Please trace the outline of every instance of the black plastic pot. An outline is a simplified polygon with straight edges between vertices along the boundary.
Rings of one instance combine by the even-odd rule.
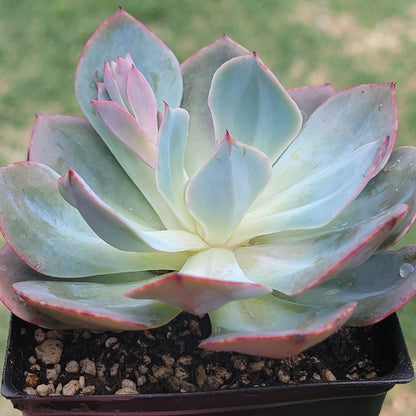
[[[411,363],[396,314],[373,326],[374,347],[379,349],[377,355],[385,371],[383,375],[372,380],[323,382],[307,384],[278,386],[274,387],[241,389],[206,392],[170,394],[153,394],[120,396],[108,395],[63,397],[59,396],[46,397],[28,396],[15,388],[13,381],[13,370],[14,354],[19,348],[14,339],[16,317],[12,317],[2,384],[2,394],[13,402],[14,407],[22,411],[24,416],[55,416],[78,415],[110,416],[200,415],[283,416],[317,415],[322,416],[374,416],[379,415],[386,393],[396,384],[411,382],[414,376]]]

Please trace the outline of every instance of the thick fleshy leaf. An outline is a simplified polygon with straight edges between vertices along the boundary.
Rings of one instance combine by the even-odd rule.
[[[173,211],[180,222],[186,230],[195,231],[195,222],[186,209],[185,200],[185,190],[188,179],[184,166],[184,156],[187,138],[189,115],[184,109],[171,109],[167,106],[165,112],[164,118],[160,128],[159,138],[157,148],[157,167],[155,172],[156,178],[156,183],[159,191],[163,196]]]
[[[381,212],[400,204],[406,204],[408,207],[408,213],[400,219],[387,238],[379,248],[379,250],[383,250],[399,241],[414,223],[416,216],[416,198],[414,192],[416,180],[416,148],[412,147],[403,147],[394,149],[389,160],[381,172],[368,183],[366,187],[360,194],[335,220],[337,224],[342,224],[349,221],[357,222],[379,214]]]
[[[158,109],[156,99],[150,86],[143,74],[134,66],[130,70],[127,80],[127,97],[129,105],[134,115],[146,137],[151,143],[156,144],[158,134],[157,113]]]
[[[111,61],[110,65],[114,80],[114,81],[118,87],[122,101],[127,106],[128,102],[127,93],[127,82],[128,76],[134,63],[131,56],[131,52],[127,53],[127,54],[125,59],[119,56],[116,61]],[[103,75],[104,83],[106,80]]]
[[[383,319],[388,315],[394,312],[413,297],[416,293],[416,246],[408,246],[398,250],[389,250],[374,256],[352,271],[337,277],[325,280],[322,284],[290,299],[295,302],[326,306],[346,303],[352,301],[357,302],[357,307],[347,324],[356,326],[373,324]]]
[[[70,168],[74,169],[89,185],[99,197],[109,204],[118,212],[132,221],[147,224],[150,228],[160,229],[164,228],[159,218],[146,199],[122,168],[101,139],[86,119],[77,117],[57,115],[38,115],[33,131],[30,145],[29,160],[48,165],[60,175],[64,175]]]
[[[295,355],[321,341],[337,331],[349,318],[355,307],[353,303],[337,307],[321,307],[302,305],[279,299],[270,294],[262,297],[232,302],[210,313],[210,317],[212,328],[212,335],[201,343],[200,347],[215,351],[236,351],[242,353],[274,358],[283,358]]]
[[[358,186],[363,187],[370,178],[384,151],[389,141],[385,140],[380,143],[376,142],[360,147],[341,161],[328,163],[326,168],[317,168],[318,172],[305,172],[305,176],[296,183],[286,189],[276,191],[274,196],[270,195],[269,201],[264,200],[263,194],[271,192],[270,186],[266,188],[255,203],[256,209],[249,211],[230,239],[229,244],[237,245],[245,242],[256,236],[293,230],[305,230],[323,227],[339,213],[351,201],[347,199],[353,192],[358,194]],[[284,184],[286,177],[282,175],[282,184]],[[272,176],[272,180],[277,184],[275,176]],[[259,199],[263,200],[258,203]]]
[[[151,281],[126,294],[129,297],[146,299],[150,298],[159,300],[169,303],[189,312],[200,315],[211,311],[233,300],[259,296],[270,292],[271,288],[249,281],[238,265],[232,251],[219,248],[212,248],[208,250],[200,252],[189,258],[179,273],[173,273]]]
[[[330,97],[336,94],[336,90],[328,83],[324,84],[315,86],[300,87],[287,90],[288,93],[292,99],[293,99],[300,110],[302,115],[303,124],[305,124],[308,119],[313,112]]]
[[[331,223],[326,227],[320,229],[280,233],[269,236],[261,237],[252,245],[240,248],[235,251],[236,258],[240,266],[249,279],[269,286],[281,292],[292,295],[306,290],[331,275],[341,273],[346,270],[351,270],[372,255],[389,234],[399,219],[407,213],[407,205],[399,205],[373,218],[361,222],[338,226]]]
[[[73,170],[69,170],[67,174],[58,180],[58,189],[62,196],[72,205],[77,209],[93,231],[105,241],[114,247],[122,250],[138,252],[151,252],[157,250],[171,252],[202,249],[208,246],[196,235],[183,230],[153,230],[144,224],[134,223],[121,215],[101,200],[89,187]]]
[[[106,92],[110,99],[105,101],[112,101],[120,105],[123,109],[128,110],[125,102],[122,96],[119,86],[116,81],[113,74],[112,68],[110,63],[106,61],[104,64],[103,73],[103,83],[96,83],[98,89],[101,90],[100,84],[104,86],[106,90]],[[103,101],[101,98],[98,98],[99,101]]]
[[[159,110],[163,111],[164,106],[163,101],[167,101],[171,107],[179,107],[182,94],[182,80],[179,63],[174,55],[166,45],[143,25],[122,9],[121,9],[102,24],[91,37],[84,48],[77,67],[75,85],[76,94],[82,109],[95,128],[97,127],[93,109],[90,103],[90,99],[96,99],[97,93],[95,81],[101,82],[104,61],[116,61],[118,57],[124,57],[131,53],[131,57],[138,70],[145,76],[157,98]]]
[[[236,232],[235,240],[240,241],[256,235],[269,233],[287,229],[296,229],[321,227],[329,222],[337,215],[358,195],[368,182],[384,165],[391,152],[396,133],[397,124],[394,88],[393,84],[374,84],[361,86],[340,92],[330,98],[313,113],[297,138],[274,166],[272,178]]]
[[[98,101],[111,101],[111,99],[106,88],[104,83],[102,82],[96,82],[97,90],[97,97]]]
[[[118,250],[112,247],[99,238],[87,225],[77,210],[67,203],[58,192],[56,182],[59,177],[50,167],[33,162],[23,162],[0,168],[0,228],[6,240],[22,259],[38,272],[53,276],[72,277],[145,270],[179,270],[189,255],[188,253],[131,253]]]
[[[38,309],[41,313],[48,314],[72,328],[85,328],[103,330],[133,330],[157,327],[167,323],[179,313],[179,309],[161,302],[150,300],[137,300],[125,298],[124,293],[134,287],[135,283],[130,275],[125,278],[121,278],[117,281],[104,282],[88,281],[27,281],[14,284],[14,288],[19,296],[31,307]]]
[[[107,102],[92,100],[91,102],[94,107],[98,118],[105,127],[107,131],[113,138],[139,157],[144,162],[154,168],[156,159],[155,150],[155,146],[149,141],[141,127],[135,119],[125,110],[116,103],[111,101]]]
[[[0,299],[7,308],[14,314],[20,318],[33,324],[46,328],[67,328],[67,326],[49,316],[42,313],[38,310],[26,304],[18,295],[13,288],[14,283],[31,280],[53,280],[46,276],[36,272],[20,259],[7,243],[0,249]]]
[[[244,55],[249,53],[249,51],[225,35],[199,51],[186,60],[181,66],[183,77],[183,94],[181,107],[187,110],[190,115],[189,134],[185,157],[185,166],[188,173],[191,176],[203,165],[214,151],[215,147],[215,134],[211,114],[208,105],[208,95],[213,75],[218,68],[225,62],[234,57]]]
[[[218,139],[222,138],[226,131],[243,143],[257,148],[266,154],[274,163],[298,133],[302,122],[301,114],[297,106],[272,73],[260,60],[254,52],[253,54],[231,59],[218,69],[213,78],[208,100],[213,120],[216,137]]]
[[[169,228],[176,228],[179,224],[169,207],[156,190],[154,179],[154,170],[143,162],[134,154],[110,134],[97,116],[94,108],[90,101],[97,98],[96,82],[102,82],[103,63],[114,61],[121,56],[126,56],[129,52],[138,70],[144,75],[151,86],[157,100],[159,110],[164,111],[164,100],[173,107],[179,106],[182,94],[182,80],[179,63],[169,48],[144,26],[121,8],[120,10],[102,24],[92,36],[85,46],[79,61],[76,73],[75,86],[77,98],[84,113],[92,125],[97,131],[118,161],[152,206],[156,210],[164,225]]]
[[[205,241],[212,245],[225,243],[241,220],[247,210],[252,204],[269,180],[271,171],[271,163],[265,154],[255,148],[243,144],[235,140],[227,133],[225,138],[220,142],[214,155],[189,181],[186,191],[186,200],[188,211],[202,225]]]

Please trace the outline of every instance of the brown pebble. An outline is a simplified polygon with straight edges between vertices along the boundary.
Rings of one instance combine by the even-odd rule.
[[[178,361],[177,359],[178,364],[187,365],[191,365],[193,360],[192,356],[190,355],[184,355],[180,357],[179,357]]]
[[[196,381],[198,386],[202,388],[206,382],[207,378],[207,376],[204,367],[201,365],[199,365],[196,370]]]
[[[277,374],[277,376],[280,382],[287,384],[291,381],[290,375],[288,373],[281,369],[278,369]]]
[[[332,372],[331,370],[327,369],[323,369],[321,373],[322,380],[328,382],[335,381],[337,380],[335,376]]]
[[[62,331],[56,330],[49,330],[46,334],[46,338],[49,338],[62,340],[64,339],[64,335]]]
[[[175,369],[175,377],[179,379],[180,380],[184,380],[188,378],[189,378],[189,372],[184,369],[183,367],[179,366]]]
[[[264,361],[259,361],[251,363],[250,363],[249,367],[250,371],[251,371],[255,372],[260,371],[264,369],[265,363]]]
[[[88,385],[84,387],[81,391],[82,394],[86,395],[90,395],[94,394],[95,390],[95,386],[93,385]]]
[[[138,376],[136,381],[138,386],[143,386],[146,382],[147,380],[146,376],[142,375],[140,376]]]
[[[34,333],[34,337],[37,343],[42,343],[45,339],[45,333],[41,328],[37,328]]]
[[[247,359],[241,356],[234,356],[234,354],[231,358],[232,363],[233,361],[234,368],[238,370],[243,371],[247,368]]]
[[[31,387],[36,387],[39,383],[40,379],[39,378],[36,374],[30,373],[29,372],[26,376],[25,383],[26,381],[26,386]]]
[[[201,336],[200,326],[198,322],[194,320],[190,320],[189,325],[188,324],[191,333],[198,336]]]
[[[171,356],[167,354],[165,354],[161,357],[164,364],[169,367],[173,366],[174,362],[175,364],[175,359]]]
[[[155,378],[159,379],[159,380],[167,377],[173,374],[173,371],[171,367],[161,366],[152,366],[152,373]]]

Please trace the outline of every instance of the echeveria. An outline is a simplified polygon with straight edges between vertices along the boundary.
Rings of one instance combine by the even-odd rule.
[[[407,231],[415,219],[416,148],[408,147],[393,149],[397,127],[394,83],[362,85],[337,92],[329,84],[285,90],[260,58],[225,36],[196,53],[180,66],[170,49],[121,8],[96,31],[84,48],[76,73],[76,94],[86,118],[56,115],[39,115],[33,131],[28,160],[0,168],[0,227],[7,242],[0,254],[0,296],[7,307],[19,317],[46,327],[109,329],[145,329],[165,324],[183,310],[199,315],[210,314],[213,334],[200,346],[214,350],[228,350],[273,357],[291,356],[331,335],[343,325],[366,325],[379,321],[413,296],[416,290],[416,246],[388,251]]]

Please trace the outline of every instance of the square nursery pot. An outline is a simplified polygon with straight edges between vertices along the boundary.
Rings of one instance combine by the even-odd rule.
[[[172,415],[227,415],[262,416],[271,415],[286,416],[314,415],[325,416],[374,416],[379,415],[386,393],[396,384],[411,382],[414,376],[412,366],[399,324],[398,317],[394,314],[372,327],[371,331],[374,347],[378,349],[376,365],[384,369],[378,377],[369,380],[321,382],[240,389],[221,390],[205,392],[161,394],[112,395],[72,396],[51,396],[47,397],[29,396],[18,390],[15,386],[13,374],[13,364],[16,359],[19,346],[16,341],[16,324],[23,325],[18,318],[12,317],[2,383],[2,394],[13,402],[14,407],[20,410],[24,416],[38,416],[91,415],[97,416]]]

